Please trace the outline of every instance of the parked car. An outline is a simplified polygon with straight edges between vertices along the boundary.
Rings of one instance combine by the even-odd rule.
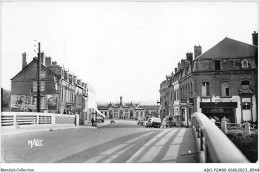
[[[138,121],[137,125],[143,125],[145,120],[144,118],[140,118]]]
[[[159,118],[153,117],[155,118],[149,118],[147,124],[146,122],[146,127],[155,127],[160,128],[161,126],[161,119]]]

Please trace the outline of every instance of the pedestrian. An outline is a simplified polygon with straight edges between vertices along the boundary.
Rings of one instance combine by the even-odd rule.
[[[166,118],[163,119],[162,127],[163,129],[166,128]]]
[[[92,126],[94,126],[94,120],[93,116],[91,120]]]

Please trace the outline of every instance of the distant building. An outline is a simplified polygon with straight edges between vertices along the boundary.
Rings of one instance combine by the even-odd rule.
[[[210,117],[214,117],[220,119],[224,116],[234,123],[240,123],[244,121],[251,121],[256,122],[258,118],[257,114],[258,92],[258,76],[257,69],[258,48],[257,41],[258,35],[255,31],[252,35],[253,37],[253,43],[252,45],[235,40],[226,37],[216,45],[204,53],[202,53],[201,46],[194,46],[194,61],[192,53],[186,53],[187,58],[178,63],[178,68],[175,68],[175,74],[166,77],[166,80],[163,81],[160,86],[160,91],[162,112],[165,112],[165,116],[172,114],[172,111],[168,110],[173,108],[175,116],[181,116],[183,122],[187,122],[190,119],[193,112],[201,112]],[[171,101],[171,97],[173,97],[174,102]],[[171,90],[173,86],[174,91]]]
[[[2,112],[6,111],[10,111],[10,95],[11,97],[10,91],[6,90],[2,88],[1,89],[1,110]]]
[[[155,105],[141,105],[137,103],[123,103],[123,99],[121,95],[120,99],[120,103],[114,103],[116,104],[110,103],[107,105],[98,105],[98,110],[103,114],[104,114],[107,119],[131,119],[144,118],[150,116],[156,116],[157,118],[158,114],[159,106]]]
[[[63,67],[59,66],[56,61],[54,63],[51,59],[51,57],[45,57],[44,53],[41,53],[41,70],[40,74],[41,82],[40,86],[41,94],[41,103],[40,108],[41,112],[51,112],[63,114],[79,114],[83,123],[86,118],[87,114],[87,107],[86,109],[88,98],[87,100],[88,94],[87,83],[82,82],[82,80],[77,78],[77,76],[67,70]],[[36,111],[37,99],[37,68],[38,58],[34,58],[28,65],[26,59],[26,52],[21,55],[23,60],[22,65],[22,70],[11,79],[11,109],[14,111]]]

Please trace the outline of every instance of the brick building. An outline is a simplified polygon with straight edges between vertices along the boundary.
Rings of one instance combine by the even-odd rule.
[[[162,90],[167,90],[171,91],[171,86],[176,86],[176,90],[168,95],[166,93],[166,98],[161,103],[161,108],[168,104],[168,108],[174,107],[177,111],[173,111],[175,116],[181,116],[183,122],[187,123],[188,119],[190,119],[193,112],[201,112],[209,117],[211,116],[220,119],[224,116],[234,123],[240,123],[244,121],[257,121],[257,99],[258,95],[257,86],[257,58],[258,54],[257,39],[258,36],[256,32],[252,33],[253,38],[253,45],[252,45],[228,38],[225,38],[213,47],[204,53],[203,54],[201,46],[194,46],[194,61],[193,58],[193,53],[186,53],[186,59],[178,63],[178,68],[175,68],[175,74],[172,75],[171,79],[167,79],[169,83],[166,88],[163,88],[161,83],[160,93],[162,98]],[[170,101],[170,97],[173,97],[175,101],[174,103]],[[170,115],[172,113],[166,110],[166,115]],[[177,89],[180,91],[176,93]],[[177,110],[179,107],[179,113]]]
[[[88,84],[84,83],[68,70],[63,67],[52,61],[51,57],[45,57],[44,53],[41,53],[41,69],[40,73],[41,83],[40,87],[41,93],[41,101],[40,110],[43,112],[49,112],[65,114],[79,114],[82,121],[84,121],[87,113],[87,109],[86,104],[88,100],[87,97],[87,85]],[[27,66],[26,57],[26,52],[21,55],[23,59],[22,64],[22,70],[16,75],[11,79],[11,107],[13,111],[36,111],[37,99],[37,68],[38,58],[34,58]]]

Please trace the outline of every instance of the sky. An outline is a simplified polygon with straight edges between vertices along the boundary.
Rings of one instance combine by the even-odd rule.
[[[53,61],[57,61],[58,65],[62,65],[85,82],[91,83],[95,90],[95,97],[98,102],[118,102],[121,95],[124,102],[132,102],[149,101],[155,104],[160,97],[160,84],[177,66],[178,61],[185,59],[187,52],[194,52],[193,47],[197,45],[202,45],[202,52],[206,51],[226,37],[252,44],[252,31],[258,31],[259,9],[256,2],[165,2],[160,2],[2,2],[2,49],[1,70],[2,87],[11,90],[11,80],[22,68],[22,53],[27,52],[27,63],[29,63],[36,54],[35,42],[41,42],[42,49],[47,56],[51,56]]]

